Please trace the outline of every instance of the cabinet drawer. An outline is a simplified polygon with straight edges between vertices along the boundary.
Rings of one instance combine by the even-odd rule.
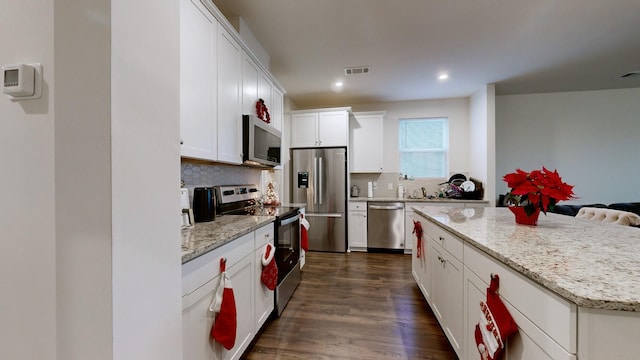
[[[464,245],[464,265],[488,285],[492,272],[500,275],[500,295],[510,307],[517,309],[522,314],[526,314],[526,318],[561,346],[569,353],[576,354],[577,324],[577,306],[565,300],[514,271],[470,245]]]
[[[254,232],[251,232],[182,265],[182,296],[189,294],[220,274],[220,258],[225,257],[227,260],[226,267],[228,269],[248,255],[252,254],[254,250]]]
[[[361,201],[350,201],[348,204],[348,210],[351,211],[366,211],[367,209],[367,202],[365,201],[359,202]]]
[[[429,221],[422,221],[423,231],[437,243],[458,260],[462,261],[463,257],[463,242],[459,238],[452,234],[441,228]]]
[[[255,245],[254,249],[260,249],[269,242],[273,244],[274,238],[274,225],[275,224],[271,223],[255,231]]]

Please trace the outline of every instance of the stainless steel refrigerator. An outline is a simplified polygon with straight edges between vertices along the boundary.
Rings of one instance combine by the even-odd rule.
[[[311,223],[308,232],[309,250],[335,252],[345,252],[347,248],[346,243],[346,219],[347,193],[347,148],[342,147],[338,148],[291,149],[292,178],[291,185],[293,203],[306,203],[305,218]]]

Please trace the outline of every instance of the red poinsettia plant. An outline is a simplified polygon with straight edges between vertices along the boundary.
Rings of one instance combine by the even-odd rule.
[[[543,167],[542,170],[534,170],[530,172],[526,172],[520,169],[516,169],[516,172],[504,175],[503,179],[508,185],[511,190],[507,197],[507,202],[516,206],[523,206],[527,214],[531,215],[538,209],[545,213],[553,209],[556,204],[560,201],[574,199],[573,186],[563,182],[557,171],[558,170],[551,171]]]

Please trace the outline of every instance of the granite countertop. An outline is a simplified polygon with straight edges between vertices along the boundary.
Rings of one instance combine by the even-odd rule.
[[[537,226],[516,225],[514,215],[506,208],[458,208],[425,206],[414,207],[414,211],[425,216],[485,253],[537,283],[579,306],[591,308],[630,311],[640,311],[640,229],[621,225],[602,223],[551,213],[541,214]]]
[[[237,215],[225,215],[221,216],[217,216],[214,221],[201,223],[196,223],[194,227],[182,229],[182,264],[194,259],[210,251],[234,240],[246,234],[256,230],[269,223],[275,221],[275,216],[259,216]]]
[[[349,197],[349,201],[362,202],[371,202],[375,201],[380,202],[410,202],[433,203],[471,203],[488,204],[488,200],[473,200],[465,199],[443,198],[434,198],[430,199],[424,198],[405,198],[383,197],[375,197],[371,198],[365,197]]]

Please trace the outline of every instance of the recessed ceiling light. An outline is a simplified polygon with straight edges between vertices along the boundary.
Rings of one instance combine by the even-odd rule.
[[[438,79],[441,80],[445,80],[449,78],[449,75],[446,73],[442,73],[438,75]]]

